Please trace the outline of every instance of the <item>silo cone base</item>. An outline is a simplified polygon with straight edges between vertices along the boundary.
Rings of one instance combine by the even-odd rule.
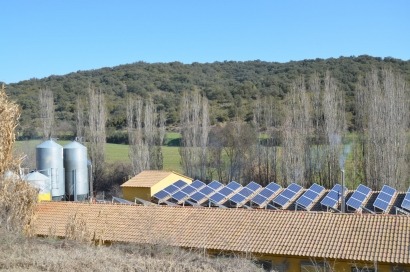
[[[54,201],[62,201],[63,200],[63,196],[53,196],[52,199]]]
[[[77,201],[84,201],[88,199],[88,194],[85,194],[81,195],[77,195]],[[75,196],[71,195],[66,198],[70,201],[74,201],[74,197]]]

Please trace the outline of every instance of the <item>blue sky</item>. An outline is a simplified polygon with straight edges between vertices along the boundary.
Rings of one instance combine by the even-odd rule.
[[[0,26],[0,81],[11,83],[32,78],[41,78],[51,75],[61,75],[80,70],[95,69],[140,61],[152,63],[179,61],[185,63],[199,62],[260,60],[282,62],[307,59],[367,55],[382,57],[388,56],[405,60],[410,60],[410,1],[405,0],[389,1],[370,0],[316,1],[273,1],[212,0],[202,1],[142,1],[46,0],[29,1],[17,0],[8,1],[3,0],[1,5]]]

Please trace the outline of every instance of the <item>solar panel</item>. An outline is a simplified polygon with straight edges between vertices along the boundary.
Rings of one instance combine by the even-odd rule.
[[[165,191],[166,190],[162,190],[153,195],[153,197],[154,197],[159,200],[162,199],[163,199],[170,196],[171,194]]]
[[[299,185],[295,183],[293,183],[291,184],[286,188],[293,192],[297,192],[301,189],[303,188]]]
[[[290,200],[288,198],[282,195],[278,195],[274,200],[274,203],[278,204],[283,207],[284,205],[285,207],[286,203]]]
[[[168,192],[172,194],[173,193],[179,190],[180,188],[172,184],[170,185],[164,189],[163,190]]]
[[[317,193],[318,194],[322,193],[324,189],[324,187],[315,183],[314,184],[313,183],[309,189],[310,190]]]
[[[172,199],[173,199],[179,202],[188,197],[188,194],[181,191],[179,191],[177,192],[172,195]]]
[[[251,190],[245,187],[246,188],[241,189],[239,192],[239,194],[244,195],[242,196],[248,197],[254,193],[255,192]]]
[[[261,195],[266,198],[269,198],[275,193],[273,192],[267,188],[265,188],[261,190],[258,194],[259,195]]]
[[[307,208],[316,200],[323,191],[324,189],[324,187],[314,183],[314,184],[310,186],[310,187],[296,202],[297,205],[302,207],[306,209]]]
[[[280,188],[281,190],[281,186],[274,182],[272,182],[268,184],[265,188],[271,190],[273,192],[275,192],[279,190]]]
[[[246,197],[238,193],[234,195],[230,198],[230,202],[231,201],[235,203],[238,204],[246,200]]]
[[[282,192],[276,197],[274,198],[273,203],[275,203],[283,207],[299,193],[302,188],[301,186],[295,183],[292,183]]]
[[[213,181],[206,186],[209,186],[210,188],[214,188],[212,189],[216,190],[220,188],[223,187],[223,183],[222,185],[219,181]]]
[[[218,193],[219,193],[225,196],[225,197],[227,196],[233,192],[234,191],[226,186],[225,187],[218,191]]]
[[[241,187],[242,187],[240,184],[234,181],[232,181],[226,185],[226,186],[224,187],[229,188],[234,191],[240,188]]]
[[[194,194],[190,196],[190,200],[191,199],[195,201],[198,202],[204,199],[205,197],[206,199],[206,195],[200,192],[198,192],[194,193]]]
[[[342,191],[342,187],[340,184],[336,184],[329,192],[321,202],[321,205],[328,207],[333,208],[336,206],[339,201],[341,197]],[[348,188],[344,188],[345,193],[346,192]]]
[[[371,191],[372,190],[368,187],[361,184],[360,184],[352,195],[348,200],[346,203],[347,206],[357,210],[363,205],[363,203],[365,200],[369,195]]]
[[[161,190],[152,196],[159,200],[163,199],[168,197],[179,190],[181,189],[173,184],[172,184]]]
[[[194,187],[190,185],[189,185],[185,187],[180,190],[182,192],[187,194],[191,194],[197,191],[198,190]]]
[[[387,185],[384,185],[381,190],[374,203],[373,204],[374,207],[379,209],[383,211],[384,212],[386,212],[388,208],[391,203],[396,192],[397,191],[393,188]]]
[[[198,189],[191,184],[186,186],[172,194],[171,198],[176,201],[179,202],[184,201],[182,200],[186,199],[198,191]],[[201,184],[199,183],[197,183],[197,186]],[[206,187],[205,185],[204,188]]]
[[[267,200],[274,196],[277,191],[281,188],[281,186],[273,182],[271,182],[256,195],[251,199],[252,203],[262,206],[264,204],[266,204]]]
[[[255,196],[252,200],[252,202],[260,206],[264,204],[268,198],[262,195],[259,194]]]
[[[297,205],[303,207],[303,208],[307,208],[308,206],[312,204],[312,199],[309,198],[305,196],[301,196],[297,201]]]
[[[181,188],[187,185],[187,183],[185,181],[179,180],[174,183],[172,184],[175,186],[179,188]]]
[[[256,183],[252,181],[252,182],[246,185],[245,187],[253,191],[254,192],[258,190],[262,187],[261,185]]]
[[[209,197],[210,200],[215,203],[219,203],[220,202],[226,198],[226,196],[221,194],[218,192]]]
[[[410,186],[409,188],[405,196],[405,197],[402,202],[401,207],[404,209],[406,209],[410,211]]]
[[[357,191],[365,195],[369,194],[371,191],[372,190],[368,187],[361,184],[360,184],[356,190]]]
[[[196,189],[200,189],[205,186],[206,186],[206,184],[199,180],[194,180],[196,181],[193,181],[190,185],[196,188]]]
[[[237,193],[230,198],[230,201],[233,202],[237,204],[241,204],[241,203],[249,201],[249,197],[256,192],[246,187],[244,187]]]
[[[208,195],[214,192],[214,189],[207,186],[204,187],[198,191],[202,193],[205,195]]]

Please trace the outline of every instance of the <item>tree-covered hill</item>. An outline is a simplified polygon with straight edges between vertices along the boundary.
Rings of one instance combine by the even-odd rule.
[[[54,94],[56,117],[57,121],[56,130],[58,137],[66,136],[73,137],[75,133],[75,122],[76,100],[78,96],[87,98],[87,88],[91,85],[102,90],[106,94],[109,134],[126,126],[126,99],[129,94],[153,98],[158,110],[164,109],[167,114],[167,125],[171,127],[178,125],[179,113],[179,103],[182,92],[197,89],[201,91],[209,100],[211,107],[210,117],[212,123],[223,122],[238,117],[249,121],[252,115],[250,104],[256,97],[273,96],[280,102],[288,91],[293,81],[299,77],[304,76],[308,89],[310,76],[315,73],[323,75],[328,69],[346,95],[346,111],[348,112],[350,129],[354,129],[354,94],[360,79],[374,67],[378,68],[384,66],[390,67],[399,73],[410,83],[410,62],[391,58],[381,58],[366,56],[295,61],[286,63],[266,62],[257,60],[244,62],[228,61],[223,62],[183,64],[178,62],[152,64],[141,62],[114,67],[85,71],[80,71],[62,76],[51,76],[41,79],[31,79],[6,86],[8,95],[20,104],[22,109],[20,136],[27,138],[37,137],[36,127],[39,127],[39,107],[38,98],[40,89],[49,88]]]

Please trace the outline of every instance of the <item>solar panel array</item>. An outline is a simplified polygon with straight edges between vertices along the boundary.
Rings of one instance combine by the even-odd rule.
[[[153,197],[159,201],[164,200],[166,200],[170,198],[172,194],[178,191],[188,185],[187,183],[181,180],[179,180],[174,183],[170,185],[162,190],[153,195]]]
[[[358,210],[363,206],[364,202],[369,196],[371,192],[371,189],[368,187],[361,184],[360,184],[352,195],[348,200],[346,203],[346,206],[353,208],[354,210]]]
[[[226,202],[230,196],[237,192],[242,186],[238,183],[234,181],[232,181],[229,183],[223,188],[211,196],[209,198],[209,202],[216,204],[222,204]]]
[[[402,208],[408,211],[410,211],[410,187],[406,193],[405,197],[402,202],[401,205]]]
[[[203,188],[206,187],[206,184],[201,181],[197,180],[196,180],[190,184],[185,186],[181,189],[178,191],[177,191],[171,195],[171,200],[172,200],[178,203],[182,203],[186,200],[190,198],[191,194],[192,195]]]
[[[288,205],[291,200],[296,197],[303,188],[299,185],[295,183],[292,183],[284,190],[277,196],[273,199],[273,203],[278,205],[282,207],[283,208]]]
[[[251,201],[253,204],[257,204],[258,206],[262,208],[266,206],[268,202],[270,202],[273,198],[278,193],[281,188],[281,186],[273,182],[271,182],[256,195],[251,199]]]
[[[309,189],[305,192],[303,194],[296,202],[296,208],[299,207],[301,207],[305,209],[309,209],[309,207],[313,205],[315,201],[319,198],[325,189],[324,187],[315,183],[312,185],[311,185]]]
[[[384,185],[381,191],[377,197],[373,205],[374,207],[379,209],[383,211],[384,212],[386,212],[388,208],[391,204],[396,193],[396,190],[393,188],[387,185]]]
[[[179,180],[153,195],[153,199],[159,204],[175,205],[179,204],[196,206],[205,204],[211,206],[229,207],[278,208],[286,209],[292,207],[290,206],[293,202],[295,209],[301,208],[308,211],[314,209],[323,210],[323,207],[337,211],[342,195],[342,186],[337,184],[322,198],[325,191],[323,186],[316,184],[312,184],[305,192],[300,185],[293,183],[284,189],[274,181],[263,187],[253,181],[244,187],[233,180],[225,186],[218,181],[213,181],[207,185],[203,181],[196,180],[189,184],[181,180]],[[396,197],[397,190],[385,184],[376,198],[370,196],[375,194],[370,188],[363,185],[359,185],[349,198],[347,196],[346,207],[357,211],[366,212],[391,213],[393,209],[389,209],[394,205],[404,213],[410,214],[410,187],[404,197]],[[346,186],[343,193],[347,193]]]
[[[190,200],[193,200],[195,203],[200,204],[206,201],[209,197],[209,196],[213,194],[222,188],[223,188],[223,186],[220,182],[216,181],[212,181],[212,182],[198,191],[192,195],[191,194]]]
[[[339,184],[335,184],[334,186],[325,197],[321,202],[321,205],[325,206],[329,208],[336,208],[336,207],[340,200],[342,195],[342,186]],[[344,192],[347,192],[347,190],[348,189],[344,188]]]
[[[245,204],[250,201],[250,200],[262,187],[262,186],[254,182],[252,182],[247,185],[241,189],[229,199],[236,207],[239,207]]]

